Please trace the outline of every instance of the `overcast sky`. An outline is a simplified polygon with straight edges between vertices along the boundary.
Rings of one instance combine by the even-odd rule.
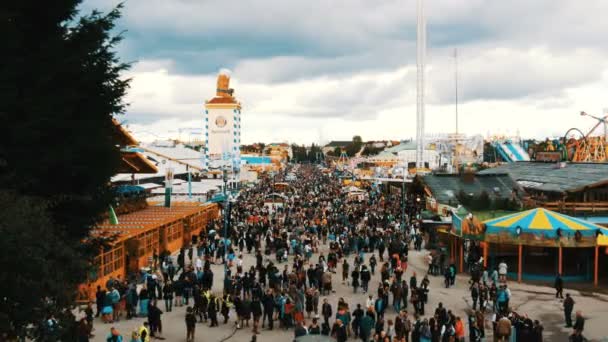
[[[415,135],[416,93],[416,0],[244,0],[222,1],[192,0],[127,0],[118,28],[126,30],[123,41],[118,48],[121,58],[134,64],[127,76],[133,79],[127,101],[131,104],[124,119],[140,140],[154,139],[150,132],[162,137],[177,136],[177,128],[202,127],[203,101],[214,96],[216,74],[221,67],[232,70],[232,86],[243,107],[243,143],[281,141],[304,143],[349,139],[357,133],[365,140],[410,138]],[[520,134],[525,137],[562,136],[570,126],[587,131],[595,122],[579,116],[581,110],[600,116],[608,104],[608,0],[427,0],[426,4],[427,22],[427,107],[426,130],[428,134],[454,132],[454,49],[458,48],[460,130],[470,134]],[[95,8],[106,11],[119,2],[112,0],[84,0],[83,13]]]

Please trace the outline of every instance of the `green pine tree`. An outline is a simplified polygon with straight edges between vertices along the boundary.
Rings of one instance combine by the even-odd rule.
[[[74,341],[72,309],[78,284],[84,282],[92,257],[98,250],[85,243],[91,228],[106,213],[112,199],[109,180],[118,170],[120,152],[116,145],[112,117],[124,111],[126,104],[122,101],[130,83],[120,75],[128,66],[117,59],[114,48],[121,38],[113,35],[114,24],[120,15],[120,6],[107,14],[95,12],[79,18],[77,10],[80,0],[68,0],[45,3],[35,0],[5,1],[0,6],[0,36],[3,42],[3,49],[0,55],[0,120],[5,128],[0,136],[0,246],[0,282],[2,289],[0,303],[0,340],[9,335],[28,336],[35,340]],[[51,314],[60,322],[54,337],[49,337],[42,322]]]

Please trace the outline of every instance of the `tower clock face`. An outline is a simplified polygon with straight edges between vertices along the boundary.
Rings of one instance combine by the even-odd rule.
[[[226,126],[227,122],[227,120],[222,116],[218,116],[215,121],[215,123],[218,128],[222,128]]]

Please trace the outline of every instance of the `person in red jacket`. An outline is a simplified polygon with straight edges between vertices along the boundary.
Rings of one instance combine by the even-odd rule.
[[[459,316],[458,318],[457,316],[455,324],[455,329],[456,341],[460,342],[464,342],[465,340],[465,333],[464,324]]]

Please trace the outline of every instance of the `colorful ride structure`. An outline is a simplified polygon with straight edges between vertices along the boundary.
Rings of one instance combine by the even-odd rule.
[[[489,142],[494,152],[495,160],[498,156],[503,162],[516,162],[529,161],[531,160],[530,155],[527,151],[523,146],[522,142],[519,136],[514,137],[500,136],[497,135],[490,137]]]
[[[587,116],[597,120],[597,124],[590,129],[587,134],[583,134],[578,128],[572,128],[567,131],[564,137],[567,155],[567,159],[574,162],[584,162],[601,163],[608,162],[607,152],[608,148],[608,115],[601,117],[599,117],[582,112],[581,111],[580,116]],[[592,136],[600,126],[603,127],[603,134]],[[577,133],[581,136],[577,139],[571,134]]]
[[[591,128],[586,134],[580,128],[571,128],[567,130],[563,137],[554,139],[547,138],[544,142],[526,141],[524,143],[530,155],[537,161],[553,162],[564,161],[587,163],[608,163],[608,115],[600,117],[581,112],[580,116],[587,116],[597,120],[596,125]],[[597,132],[600,127],[603,127],[603,132]]]

